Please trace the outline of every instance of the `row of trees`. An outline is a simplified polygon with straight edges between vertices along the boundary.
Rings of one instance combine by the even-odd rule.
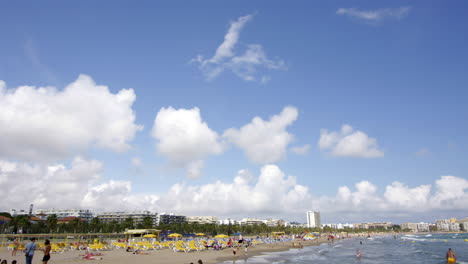
[[[314,232],[346,232],[350,233],[365,232],[370,231],[363,229],[352,229],[336,230],[326,227],[324,229],[296,227],[288,227],[280,226],[270,227],[265,224],[248,226],[234,225],[201,224],[195,223],[162,224],[154,227],[152,218],[148,217],[144,218],[141,223],[135,224],[131,216],[121,223],[114,222],[106,223],[101,222],[99,218],[94,218],[88,222],[75,218],[67,223],[59,223],[56,215],[51,215],[44,221],[28,221],[28,216],[23,215],[12,217],[12,221],[4,221],[0,226],[2,233],[29,233],[33,234],[44,233],[120,233],[126,230],[135,228],[142,229],[154,228],[162,230],[170,230],[175,232],[184,234],[203,233],[210,235],[223,234],[231,235],[236,233],[240,233],[248,235],[254,235],[275,232],[284,232],[288,234],[301,233],[305,231]],[[399,226],[395,226],[390,230],[382,229],[374,231],[400,231]]]

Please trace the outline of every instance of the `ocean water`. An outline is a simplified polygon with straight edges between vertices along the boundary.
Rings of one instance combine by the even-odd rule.
[[[315,247],[308,247],[301,249],[291,249],[285,252],[277,252],[251,258],[233,261],[224,262],[223,264],[239,264],[243,263],[254,264],[263,264],[267,263],[282,264],[287,264],[291,263],[300,264],[307,264],[311,263],[318,264],[342,263],[363,264],[369,263],[376,264],[402,263],[423,264],[431,264],[429,263],[441,264],[446,263],[445,255],[449,247],[457,254],[457,263],[464,264],[468,264],[468,242],[464,241],[468,238],[468,234],[448,234],[400,235],[395,239],[391,236],[372,237],[371,239],[363,238],[346,239],[330,244],[325,244]],[[360,258],[356,257],[356,250],[359,249],[362,255]]]

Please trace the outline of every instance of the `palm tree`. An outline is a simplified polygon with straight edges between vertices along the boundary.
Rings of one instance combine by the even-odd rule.
[[[57,222],[58,220],[56,215],[54,214],[52,214],[48,216],[46,220],[48,231],[50,233],[54,233],[55,230],[56,232],[57,226]]]

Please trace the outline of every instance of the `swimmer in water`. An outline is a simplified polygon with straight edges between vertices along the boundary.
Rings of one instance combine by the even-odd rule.
[[[356,256],[357,258],[361,258],[362,256],[362,255],[359,249],[357,249],[356,252]]]
[[[454,252],[453,252],[451,248],[449,248],[446,254],[447,263],[455,263],[456,261],[456,256]]]

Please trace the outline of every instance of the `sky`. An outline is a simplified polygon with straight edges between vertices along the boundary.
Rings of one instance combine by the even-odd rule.
[[[0,28],[0,184],[1,191],[0,210],[27,209],[31,203],[37,208],[89,208],[96,212],[146,210],[196,216],[279,218],[304,223],[307,210],[321,211],[322,222],[427,221],[452,217],[468,217],[468,58],[467,3],[463,1],[192,1],[45,1],[41,2],[3,1]]]

